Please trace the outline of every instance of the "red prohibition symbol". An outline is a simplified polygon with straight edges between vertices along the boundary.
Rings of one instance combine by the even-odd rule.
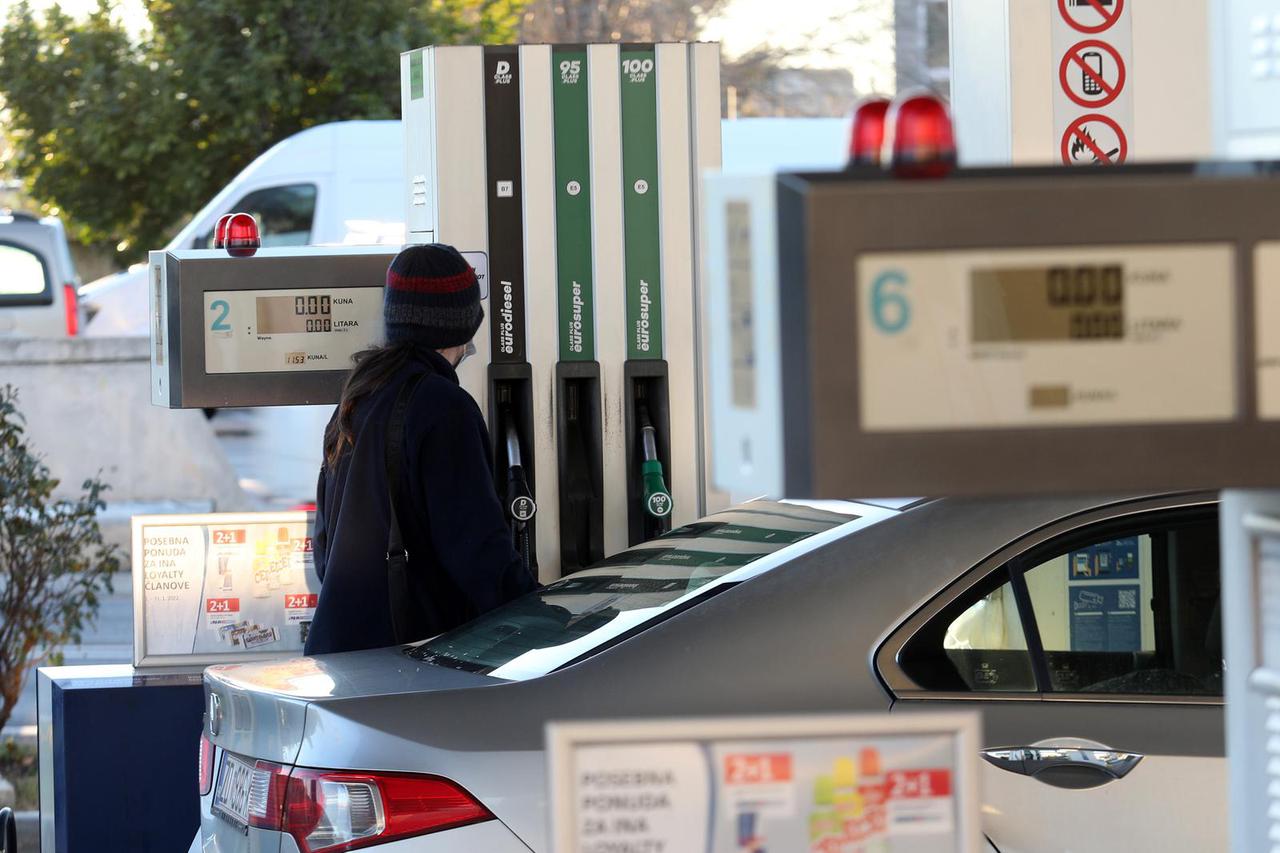
[[[1123,89],[1126,79],[1125,63],[1115,47],[1103,41],[1094,39],[1081,41],[1066,52],[1060,64],[1059,77],[1063,91],[1073,102],[1082,107],[1102,107],[1111,104]],[[1115,83],[1108,82],[1107,75],[1103,73],[1101,59],[1104,54],[1110,57],[1116,68]],[[1097,93],[1094,98],[1079,94],[1070,82],[1070,74],[1080,74],[1083,82],[1080,89],[1086,93]],[[1097,68],[1086,59],[1087,53],[1099,57]]]
[[[1089,5],[1103,18],[1102,23],[1095,25],[1086,25],[1076,20],[1069,11],[1067,6],[1068,0],[1058,0],[1059,11],[1065,21],[1073,28],[1080,32],[1088,34],[1095,34],[1103,32],[1113,26],[1123,13],[1125,0],[1114,0],[1114,10],[1108,11],[1101,0],[1086,0],[1082,3],[1077,0],[1070,0],[1072,5],[1079,6]]]
[[[1099,165],[1115,165],[1126,162],[1127,156],[1127,139],[1123,131],[1116,121],[1109,117],[1101,114],[1089,114],[1080,117],[1071,122],[1064,133],[1061,143],[1061,152],[1062,160],[1065,165],[1072,165],[1078,161],[1073,157],[1073,151],[1089,152],[1093,162]],[[1114,148],[1107,149],[1108,141],[1100,141],[1089,131],[1087,125],[1091,122],[1097,122],[1109,128],[1114,134]]]

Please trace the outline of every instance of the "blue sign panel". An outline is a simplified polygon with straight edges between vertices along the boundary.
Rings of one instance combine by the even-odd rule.
[[[1069,553],[1068,577],[1072,580],[1089,579],[1137,579],[1139,575],[1139,547],[1138,537],[1127,538],[1101,543],[1076,551]]]
[[[1077,584],[1069,587],[1071,650],[1107,652],[1138,651],[1141,647],[1140,587],[1136,585]]]

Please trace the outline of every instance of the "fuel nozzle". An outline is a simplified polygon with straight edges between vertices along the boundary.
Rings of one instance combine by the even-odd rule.
[[[537,508],[523,468],[519,436],[509,407],[504,405],[502,415],[505,426],[505,439],[508,470],[507,497],[507,507],[511,520],[513,536],[527,571],[533,573],[529,526],[536,514]]]
[[[670,516],[675,505],[665,482],[662,464],[659,458],[656,431],[649,417],[647,406],[641,404],[638,408],[637,414],[640,427],[643,458],[641,464],[643,488],[643,504],[645,512],[652,518],[665,522]]]
[[[534,518],[537,510],[523,467],[518,435],[514,424],[508,419],[505,432],[508,464],[508,507],[514,521],[520,524],[526,524]]]

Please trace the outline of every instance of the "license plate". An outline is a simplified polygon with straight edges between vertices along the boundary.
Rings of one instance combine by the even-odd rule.
[[[222,758],[213,800],[213,811],[242,828],[248,826],[248,813],[250,790],[254,766],[224,751]]]

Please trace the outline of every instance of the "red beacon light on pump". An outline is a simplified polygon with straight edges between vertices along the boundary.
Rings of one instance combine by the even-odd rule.
[[[248,257],[254,255],[261,244],[258,226],[253,216],[247,213],[236,213],[231,215],[226,224],[225,233],[225,242],[228,253],[233,257]]]
[[[953,127],[947,108],[940,98],[930,93],[915,92],[901,97],[891,105],[887,119],[882,161],[890,166],[896,176],[910,178],[933,178],[944,177],[954,168],[957,158]]]
[[[881,97],[870,97],[862,101],[855,110],[851,124],[848,166],[880,165],[885,132],[886,116],[890,106],[889,100]]]
[[[214,236],[213,249],[222,249],[226,248],[226,226],[228,222],[234,214],[229,213],[221,216],[217,221],[214,231]]]

